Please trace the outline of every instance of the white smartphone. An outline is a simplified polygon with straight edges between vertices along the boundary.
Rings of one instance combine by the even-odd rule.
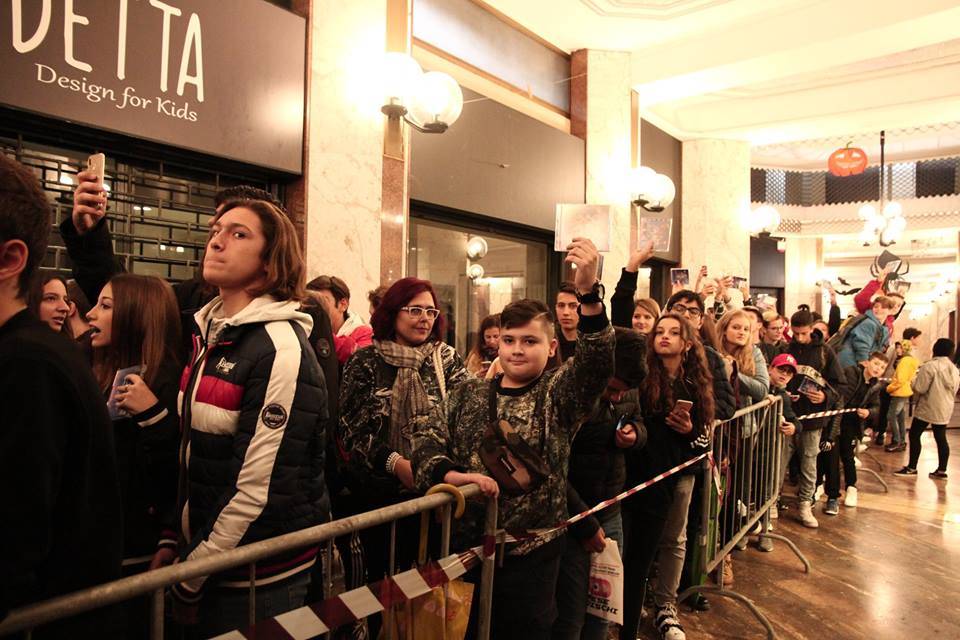
[[[103,185],[105,174],[105,156],[102,152],[88,156],[86,170],[97,174],[99,183]]]

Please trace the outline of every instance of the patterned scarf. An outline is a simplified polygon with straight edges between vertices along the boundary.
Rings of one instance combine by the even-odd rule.
[[[419,372],[424,361],[433,356],[437,343],[432,341],[427,342],[417,347],[405,347],[393,341],[375,341],[373,343],[377,351],[388,365],[395,366],[398,370],[392,389],[391,398],[390,429],[389,444],[396,451],[409,459],[411,442],[405,433],[409,431],[409,425],[415,418],[428,413],[432,407],[422,379]]]

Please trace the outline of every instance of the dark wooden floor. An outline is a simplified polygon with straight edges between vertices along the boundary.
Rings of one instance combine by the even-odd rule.
[[[924,436],[918,476],[903,479],[892,474],[905,463],[906,453],[886,453],[873,447],[862,458],[864,466],[880,471],[891,491],[885,495],[880,484],[868,474],[859,474],[860,500],[858,508],[841,508],[839,516],[822,515],[823,501],[814,510],[822,526],[817,530],[806,529],[795,520],[795,508],[783,514],[774,531],[792,539],[812,563],[812,573],[804,574],[802,565],[784,543],[777,542],[773,553],[761,553],[753,544],[744,552],[734,552],[735,583],[732,588],[753,600],[772,622],[779,639],[895,640],[960,639],[960,430],[950,429],[947,434],[952,450],[948,480],[931,480],[926,474],[936,468],[936,448],[929,430]],[[705,638],[727,639],[765,638],[765,631],[740,603],[712,594],[712,610],[697,614],[682,605],[681,618],[690,640]],[[658,638],[649,623],[642,628],[646,638]]]

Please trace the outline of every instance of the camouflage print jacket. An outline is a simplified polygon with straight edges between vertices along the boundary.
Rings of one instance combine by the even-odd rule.
[[[582,317],[575,356],[560,367],[543,375],[529,386],[521,389],[502,389],[497,396],[498,417],[508,421],[535,451],[542,452],[542,458],[551,471],[549,478],[537,489],[523,496],[508,496],[501,493],[499,500],[499,527],[504,528],[539,529],[553,527],[567,517],[567,477],[571,443],[579,425],[590,413],[613,372],[614,332],[605,315]],[[470,380],[449,393],[444,402],[427,417],[419,421],[414,436],[413,465],[417,487],[424,490],[442,481],[447,472],[454,469],[468,472],[487,473],[479,455],[481,441],[489,419],[490,380]],[[467,513],[457,522],[455,532],[460,544],[474,544],[481,534],[484,508],[482,503],[469,503]],[[534,419],[533,414],[539,396],[544,418]]]
[[[369,346],[356,351],[346,364],[340,388],[340,412],[338,442],[343,476],[352,493],[358,496],[377,497],[384,505],[394,502],[402,487],[396,477],[386,473],[385,466],[388,457],[393,451],[389,444],[391,399],[393,386],[397,371],[396,367],[386,364],[374,346]],[[440,342],[442,368],[448,395],[457,385],[470,377],[461,358],[452,346]],[[432,358],[426,358],[419,372],[432,407],[441,402],[441,392]]]

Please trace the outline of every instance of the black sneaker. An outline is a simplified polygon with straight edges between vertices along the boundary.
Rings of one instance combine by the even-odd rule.
[[[937,470],[929,473],[929,477],[935,479],[947,479],[948,475],[945,471]]]
[[[917,475],[917,470],[909,467],[910,466],[906,466],[899,470],[895,472],[894,475],[899,476],[913,476]]]

